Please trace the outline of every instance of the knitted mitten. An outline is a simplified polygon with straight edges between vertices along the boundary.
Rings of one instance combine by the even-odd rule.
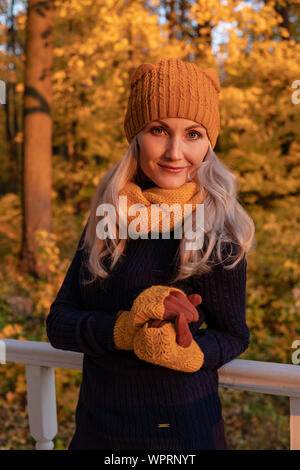
[[[114,341],[117,348],[128,350],[133,350],[133,339],[138,330],[150,319],[162,320],[174,318],[174,320],[179,313],[185,313],[188,317],[188,321],[197,321],[198,312],[188,300],[186,294],[181,290],[174,287],[155,285],[146,289],[139,294],[134,301],[130,311],[123,311],[118,317],[115,323],[114,330]],[[164,304],[164,300],[168,297],[171,292],[179,292],[191,307],[185,307],[181,304],[177,313],[170,315]],[[194,308],[195,313],[190,311],[191,308]]]
[[[118,349],[129,350],[133,350],[133,338],[139,327],[134,324],[134,317],[131,310],[129,311],[124,310],[117,313],[117,319],[114,326],[113,335],[115,347]]]
[[[187,347],[192,343],[193,337],[186,318],[185,314],[179,314],[176,318],[174,323],[176,334],[176,340],[177,344],[183,347]],[[167,319],[162,321],[160,320],[150,320],[147,322],[148,328],[161,328],[164,324],[168,323]]]
[[[196,372],[202,367],[204,360],[204,354],[194,339],[188,347],[182,347],[177,344],[176,339],[176,331],[173,323],[169,322],[158,328],[149,328],[147,323],[138,330],[134,338],[134,352],[140,359],[157,365],[185,372]]]

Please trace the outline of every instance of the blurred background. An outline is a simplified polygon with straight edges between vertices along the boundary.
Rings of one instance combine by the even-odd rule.
[[[165,57],[175,57],[193,62],[202,68],[213,67],[218,70],[221,83],[220,105],[221,131],[214,151],[239,179],[239,201],[252,217],[256,226],[257,249],[248,257],[247,320],[251,333],[251,345],[240,358],[291,364],[292,342],[300,337],[300,46],[300,1],[280,0],[250,1],[228,0],[163,1],[117,0],[52,0],[40,1],[2,0],[0,6],[0,79],[5,91],[0,110],[0,338],[46,341],[45,318],[63,280],[88,217],[91,197],[102,175],[123,156],[128,146],[123,129],[131,73],[142,62],[154,63]],[[289,449],[289,398],[220,388],[227,439],[230,449]],[[35,443],[28,430],[25,369],[21,364],[8,363],[0,367],[0,449],[32,449]],[[75,428],[75,415],[81,372],[56,368],[57,403],[59,430],[54,440],[56,449],[66,449]]]

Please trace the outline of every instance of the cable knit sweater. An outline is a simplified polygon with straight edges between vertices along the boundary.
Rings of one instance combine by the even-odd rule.
[[[174,259],[180,240],[174,238],[169,239],[144,239],[130,240],[125,251],[126,256],[119,260],[108,279],[85,286],[80,282],[89,276],[85,263],[88,254],[83,250],[77,250],[56,298],[52,304],[46,321],[48,340],[56,348],[84,353],[82,380],[76,414],[76,431],[68,449],[143,450],[198,450],[227,448],[221,404],[218,393],[218,368],[240,355],[249,346],[249,330],[245,320],[246,300],[246,255],[232,270],[226,271],[222,264],[214,267],[212,272],[199,276],[194,276],[173,285],[188,294],[196,293],[201,294],[202,302],[197,308],[199,312],[199,321],[189,324],[194,339],[204,353],[204,363],[199,371],[191,373],[178,371],[146,362],[138,358],[133,351],[118,350],[114,348],[113,331],[118,310],[130,310],[135,298],[145,289],[153,285],[168,285],[174,266]],[[231,247],[227,244],[224,248],[225,255]]]

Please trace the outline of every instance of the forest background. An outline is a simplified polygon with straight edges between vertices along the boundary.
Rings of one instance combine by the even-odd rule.
[[[240,358],[291,364],[292,342],[300,338],[300,134],[300,54],[300,1],[280,0],[251,1],[229,0],[168,0],[164,1],[118,0],[28,0],[2,0],[0,7],[0,77],[6,88],[6,101],[0,108],[0,338],[46,341],[45,318],[67,271],[89,212],[91,196],[104,173],[124,155],[128,145],[123,131],[123,121],[128,97],[131,72],[142,62],[154,63],[165,57],[176,57],[194,62],[202,68],[215,67],[218,71],[222,87],[220,98],[221,131],[214,151],[239,179],[239,200],[255,222],[257,247],[248,257],[247,303],[247,320],[251,333],[251,344]],[[289,399],[284,397],[220,389],[227,438],[230,449],[289,449]],[[0,449],[32,449],[35,443],[29,433],[26,399],[25,367],[20,364],[7,363],[0,368]],[[54,441],[56,449],[65,449],[72,438],[81,372],[56,368],[57,405],[59,429]]]

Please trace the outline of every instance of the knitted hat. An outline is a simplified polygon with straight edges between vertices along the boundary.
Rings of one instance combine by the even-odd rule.
[[[145,63],[140,64],[134,72],[131,78],[131,88],[124,123],[124,129],[129,144],[133,137],[150,122],[165,117],[172,117],[185,118],[199,123],[205,127],[213,149],[220,130],[220,122],[218,100],[221,89],[217,71],[212,68],[201,69],[193,63],[174,58],[161,59],[157,64]]]

